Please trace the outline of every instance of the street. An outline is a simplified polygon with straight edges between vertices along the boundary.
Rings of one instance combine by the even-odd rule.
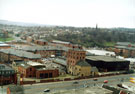
[[[99,77],[97,81],[94,81],[93,78],[79,80],[67,81],[58,82],[48,83],[42,83],[30,85],[24,85],[24,94],[46,94],[42,91],[44,91],[44,89],[50,89],[50,94],[53,93],[57,92],[61,90],[67,90],[74,89],[85,88],[86,86],[91,87],[96,86],[100,87],[104,84],[115,85],[119,83],[125,82],[129,82],[129,78],[132,77],[134,77],[135,75],[135,74],[129,74],[125,75],[119,75],[113,76],[103,77]],[[3,94],[6,94],[6,90],[5,88],[7,87],[4,87],[3,92]],[[104,80],[108,80],[108,83],[104,83]],[[0,88],[0,91],[2,91],[2,88]],[[74,82],[79,82],[77,83],[72,83]],[[2,94],[1,92],[0,94]]]

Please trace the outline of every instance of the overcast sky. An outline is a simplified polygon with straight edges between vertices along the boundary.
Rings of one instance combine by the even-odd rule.
[[[68,26],[95,27],[97,23],[99,27],[124,27],[135,28],[135,0],[0,0],[0,19],[5,20],[14,21],[36,23],[54,25],[64,25]]]

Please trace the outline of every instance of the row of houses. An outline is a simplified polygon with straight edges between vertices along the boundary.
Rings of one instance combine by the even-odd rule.
[[[43,46],[48,45],[51,43],[54,45],[62,45],[66,47],[73,48],[77,48],[82,49],[82,46],[77,44],[73,44],[69,42],[62,41],[58,40],[49,40],[49,41],[42,39],[36,39],[30,36],[27,36],[26,39],[27,42],[30,43],[35,43],[35,44]]]

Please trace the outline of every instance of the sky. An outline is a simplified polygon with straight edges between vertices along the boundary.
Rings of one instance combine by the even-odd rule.
[[[1,20],[5,20],[19,22],[38,23],[40,24],[55,25],[73,26],[80,27],[95,27],[97,23],[98,25],[98,27],[108,28],[115,27],[120,27],[135,28],[135,0],[0,0],[0,18]]]

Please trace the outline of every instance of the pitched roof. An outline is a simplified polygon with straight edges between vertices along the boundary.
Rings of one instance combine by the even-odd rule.
[[[76,65],[83,66],[92,66],[89,64],[84,60],[79,60],[81,61],[78,61]]]
[[[97,67],[91,67],[91,71],[95,72],[99,72],[98,71]]]
[[[37,59],[41,58],[41,55],[39,54],[35,54],[28,52],[20,50],[12,49],[1,49],[0,52],[2,52],[8,54],[14,55],[19,57],[23,57],[31,59],[36,59],[39,58]]]

